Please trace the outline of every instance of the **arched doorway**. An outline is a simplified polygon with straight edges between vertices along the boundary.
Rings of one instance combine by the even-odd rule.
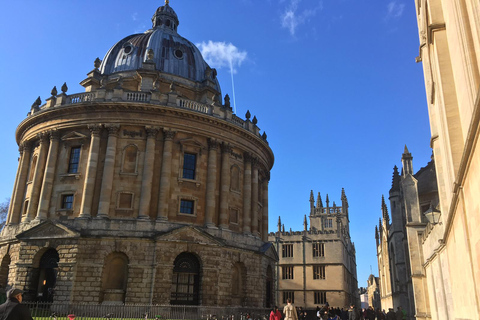
[[[200,263],[196,256],[190,253],[184,252],[177,256],[174,263],[172,282],[171,297],[170,303],[174,305],[199,305],[200,279]]]
[[[265,295],[266,293],[265,300],[265,307],[269,308],[273,306],[273,286],[274,282],[273,277],[273,272],[271,267],[270,264],[267,268],[266,287]]]
[[[100,296],[100,302],[111,304],[121,304],[125,302],[126,293],[128,276],[128,257],[123,253],[115,252],[108,255],[105,260],[102,276],[102,290]]]
[[[0,266],[0,290],[5,290],[8,285],[8,281],[9,269],[11,261],[10,255],[8,254],[6,254],[3,258],[1,263]]]
[[[55,288],[58,270],[59,255],[57,251],[53,248],[49,248],[42,256],[40,260],[39,267],[39,275],[37,289],[37,296],[39,301],[53,302],[54,292],[54,288]]]

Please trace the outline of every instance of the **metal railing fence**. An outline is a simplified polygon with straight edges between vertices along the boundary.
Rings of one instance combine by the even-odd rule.
[[[33,302],[22,302],[29,307],[33,318],[37,320],[69,320],[69,316],[74,315],[76,320],[106,319],[115,320],[132,320],[136,319],[171,320],[177,319],[186,320],[247,320],[247,314],[249,314],[252,320],[261,320],[268,319],[270,309],[258,308],[235,307],[195,306],[155,305],[146,305],[136,304],[132,305],[92,304],[84,304]]]

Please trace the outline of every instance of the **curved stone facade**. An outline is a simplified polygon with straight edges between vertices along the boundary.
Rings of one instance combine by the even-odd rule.
[[[82,84],[86,89],[85,93],[67,95],[66,84],[59,95],[55,87],[44,105],[37,99],[26,118],[17,128],[16,137],[20,152],[19,165],[7,222],[0,239],[0,284],[25,288],[27,298],[38,300],[103,303],[169,303],[176,304],[266,306],[273,304],[273,268],[278,255],[268,242],[268,183],[274,159],[264,133],[260,134],[256,118],[243,120],[232,113],[227,95],[222,105],[215,70],[207,66],[202,81],[196,81],[179,74],[166,73],[156,67],[155,53],[148,50],[140,69],[102,74],[99,59]]]

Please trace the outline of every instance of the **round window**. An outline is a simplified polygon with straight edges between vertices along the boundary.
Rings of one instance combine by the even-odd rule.
[[[123,45],[123,49],[125,54],[129,54],[132,53],[133,49],[133,47],[131,43],[126,43]]]
[[[180,49],[176,49],[175,51],[174,49],[174,54],[177,59],[182,59],[183,57],[183,53]]]

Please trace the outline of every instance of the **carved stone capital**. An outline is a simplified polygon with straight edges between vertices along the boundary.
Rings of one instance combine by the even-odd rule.
[[[172,140],[174,137],[176,133],[175,131],[169,130],[164,130],[166,129],[163,130],[164,140]]]
[[[251,160],[252,166],[253,167],[257,169],[258,169],[258,166],[259,162],[257,157],[255,157],[251,156]]]
[[[92,135],[97,135],[99,134],[101,130],[101,126],[97,124],[90,124],[92,125],[87,125],[88,129],[90,130]]]
[[[30,150],[30,149],[32,145],[31,141],[24,141],[19,144],[19,150],[20,154],[22,154],[26,151]]]
[[[222,153],[231,154],[233,149],[231,145],[227,143],[222,143],[221,147],[222,151]]]
[[[109,136],[117,136],[118,134],[118,133],[120,126],[118,125],[105,125],[105,127],[108,131],[109,132]]]
[[[56,129],[52,129],[54,130],[49,131],[49,137],[51,141],[58,140],[59,140],[60,136],[59,131]]]
[[[250,153],[246,152],[244,152],[244,158],[245,162],[250,162],[252,158],[252,155]]]
[[[217,140],[215,139],[209,138],[207,141],[209,150],[217,150],[219,144]]]
[[[37,137],[39,141],[38,141],[40,145],[44,143],[46,143],[49,138],[49,133],[47,132],[41,132],[43,133],[39,133],[38,132]]]
[[[147,138],[155,138],[158,133],[160,129],[157,127],[150,126],[146,126],[145,129],[147,134]]]

